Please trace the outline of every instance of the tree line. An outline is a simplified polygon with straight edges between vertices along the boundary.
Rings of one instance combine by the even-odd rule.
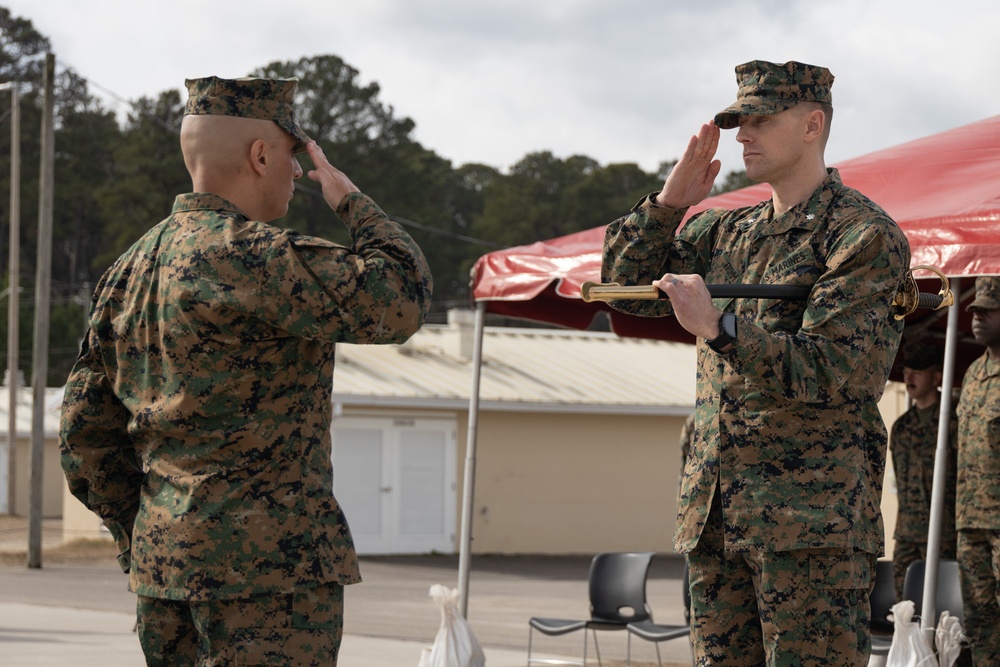
[[[299,77],[297,117],[305,132],[323,146],[326,154],[389,214],[405,226],[426,253],[436,282],[432,321],[443,322],[449,308],[470,305],[469,270],[477,258],[491,250],[525,244],[603,225],[630,208],[641,196],[658,188],[675,161],[662,164],[656,173],[648,173],[633,163],[603,165],[583,155],[560,158],[547,151],[531,152],[504,172],[490,165],[473,163],[456,166],[413,139],[414,121],[397,115],[392,106],[380,100],[378,83],[362,83],[359,71],[335,55],[323,55],[266,64],[248,76]],[[91,93],[85,75],[61,64],[56,53],[54,202],[49,386],[62,385],[74,361],[84,332],[90,295],[102,272],[149,228],[169,214],[175,196],[192,188],[179,147],[179,131],[185,101],[176,89],[130,101],[124,118]],[[0,82],[18,82],[21,98],[21,145],[20,368],[30,368],[37,231],[42,71],[45,61],[36,56],[51,51],[51,43],[29,21],[0,6]],[[275,224],[344,243],[350,240],[312,182],[301,178],[287,216]],[[10,193],[10,95],[0,94],[0,192]],[[10,206],[0,209],[0,291],[8,286]],[[719,192],[748,184],[742,172],[732,172]],[[7,307],[0,301],[0,341],[7,337]],[[7,349],[3,349],[0,368],[7,368]]]

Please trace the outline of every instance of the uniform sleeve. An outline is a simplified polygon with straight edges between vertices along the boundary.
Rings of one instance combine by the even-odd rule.
[[[719,211],[710,210],[693,217],[688,221],[679,236],[677,230],[687,209],[675,209],[657,206],[653,202],[654,193],[644,198],[634,207],[629,215],[618,219],[608,225],[605,236],[602,263],[602,281],[628,286],[650,284],[667,272],[704,275],[708,268],[709,256],[703,249],[710,248],[709,237],[719,216]],[[619,300],[608,303],[613,308],[633,315],[657,317],[673,314],[669,299],[656,300]]]
[[[394,222],[366,195],[355,193],[347,197],[337,213],[347,223],[354,242],[351,248],[313,237],[291,236],[283,243],[276,244],[268,261],[268,275],[260,304],[260,316],[293,335],[331,342],[366,343],[403,343],[422,326],[431,305],[432,279],[429,267],[421,250],[400,225]]]
[[[132,529],[138,509],[141,486],[144,474],[132,441],[127,431],[128,412],[115,395],[104,369],[95,333],[91,329],[85,338],[80,356],[67,381],[61,413],[59,437],[62,467],[71,493],[102,519],[119,548],[119,563],[127,573],[130,566],[129,558]]]
[[[903,322],[895,319],[892,303],[909,263],[909,247],[900,229],[890,219],[859,215],[852,224],[841,226],[827,253],[826,268],[814,285],[798,331],[772,333],[743,318],[739,321],[736,345],[727,360],[734,370],[768,393],[803,402],[828,402],[850,380],[877,389],[880,395],[902,331]],[[868,368],[867,375],[854,373],[860,366]]]

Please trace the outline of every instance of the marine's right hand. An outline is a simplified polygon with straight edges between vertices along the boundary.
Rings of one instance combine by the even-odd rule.
[[[336,211],[343,200],[348,194],[360,191],[344,173],[332,166],[326,158],[322,150],[315,141],[311,141],[307,144],[306,151],[316,168],[308,171],[308,177],[321,185],[324,197],[330,207]]]
[[[702,201],[710,192],[721,169],[721,162],[714,158],[720,138],[720,129],[712,122],[703,125],[697,135],[691,137],[684,154],[668,175],[661,191],[654,200],[657,205],[680,209],[694,205]]]

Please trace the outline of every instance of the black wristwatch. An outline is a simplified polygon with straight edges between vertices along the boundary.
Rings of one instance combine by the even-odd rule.
[[[719,328],[720,332],[717,337],[706,341],[707,345],[713,350],[721,353],[725,348],[731,344],[735,344],[737,336],[737,319],[735,313],[727,312],[722,314],[719,320]]]

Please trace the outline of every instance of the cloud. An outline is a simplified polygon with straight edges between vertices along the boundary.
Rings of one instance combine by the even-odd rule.
[[[186,77],[207,75],[240,76],[271,62],[332,53],[360,71],[362,81],[379,83],[382,101],[416,122],[415,138],[453,163],[482,162],[505,169],[530,152],[548,150],[562,157],[581,153],[602,162],[636,162],[648,170],[679,155],[691,134],[736,96],[735,64],[758,58],[781,62],[792,59],[828,66],[837,77],[833,95],[837,111],[828,159],[842,160],[1000,113],[1000,99],[993,84],[1000,76],[999,5],[993,0],[912,0],[844,0],[834,3],[781,0],[510,0],[368,0],[354,3],[300,0],[291,8],[263,0],[176,0],[172,2],[100,0],[9,0],[4,4],[52,38],[58,62],[130,99],[181,88]],[[733,132],[725,133],[719,154],[726,171],[743,168]]]

